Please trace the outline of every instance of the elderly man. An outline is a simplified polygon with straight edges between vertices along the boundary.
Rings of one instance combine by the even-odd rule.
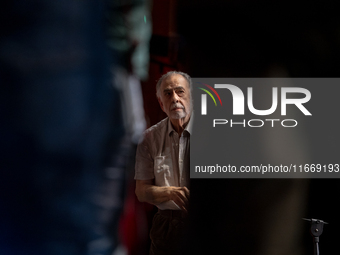
[[[180,243],[182,239],[188,207],[189,191],[188,187],[189,183],[190,137],[190,119],[192,111],[191,88],[191,77],[183,72],[171,71],[161,77],[156,86],[158,100],[161,107],[168,117],[145,131],[143,141],[138,145],[136,159],[135,177],[136,181],[136,194],[140,202],[146,202],[154,205],[158,207],[158,211],[154,217],[150,234],[151,242],[150,254],[174,254],[176,245]]]

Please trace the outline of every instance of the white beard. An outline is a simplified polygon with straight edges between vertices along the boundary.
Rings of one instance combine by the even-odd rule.
[[[183,108],[183,111],[179,112],[171,112],[171,118],[174,119],[181,119],[186,117],[187,115],[187,114],[184,110]]]
[[[170,117],[173,119],[180,119],[184,118],[188,115],[187,111],[183,105],[179,103],[175,103],[171,106],[170,110],[171,108],[171,110],[175,108],[182,107],[182,111],[178,111],[174,112],[170,111]]]

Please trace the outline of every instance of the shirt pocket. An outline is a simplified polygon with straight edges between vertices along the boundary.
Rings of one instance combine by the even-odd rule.
[[[172,177],[171,168],[172,170],[171,163],[171,157],[170,155],[168,156],[156,156],[154,159],[154,168],[155,180],[155,184],[159,186],[171,186],[171,175]]]

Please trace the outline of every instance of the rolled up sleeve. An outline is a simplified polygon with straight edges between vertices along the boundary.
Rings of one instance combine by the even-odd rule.
[[[135,175],[134,179],[139,180],[146,180],[153,179],[155,178],[154,173],[154,160],[151,155],[150,146],[148,146],[148,143],[145,137],[144,137],[142,142],[138,144],[136,154]]]

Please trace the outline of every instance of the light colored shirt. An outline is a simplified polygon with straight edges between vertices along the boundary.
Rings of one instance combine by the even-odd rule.
[[[169,118],[166,118],[148,129],[144,133],[144,137],[137,147],[135,171],[135,180],[146,180],[155,179],[155,186],[166,186],[189,187],[190,175],[190,140],[191,126],[190,121],[180,136],[173,128]],[[180,208],[171,200],[156,206],[162,210],[168,209],[175,210],[180,210]]]

